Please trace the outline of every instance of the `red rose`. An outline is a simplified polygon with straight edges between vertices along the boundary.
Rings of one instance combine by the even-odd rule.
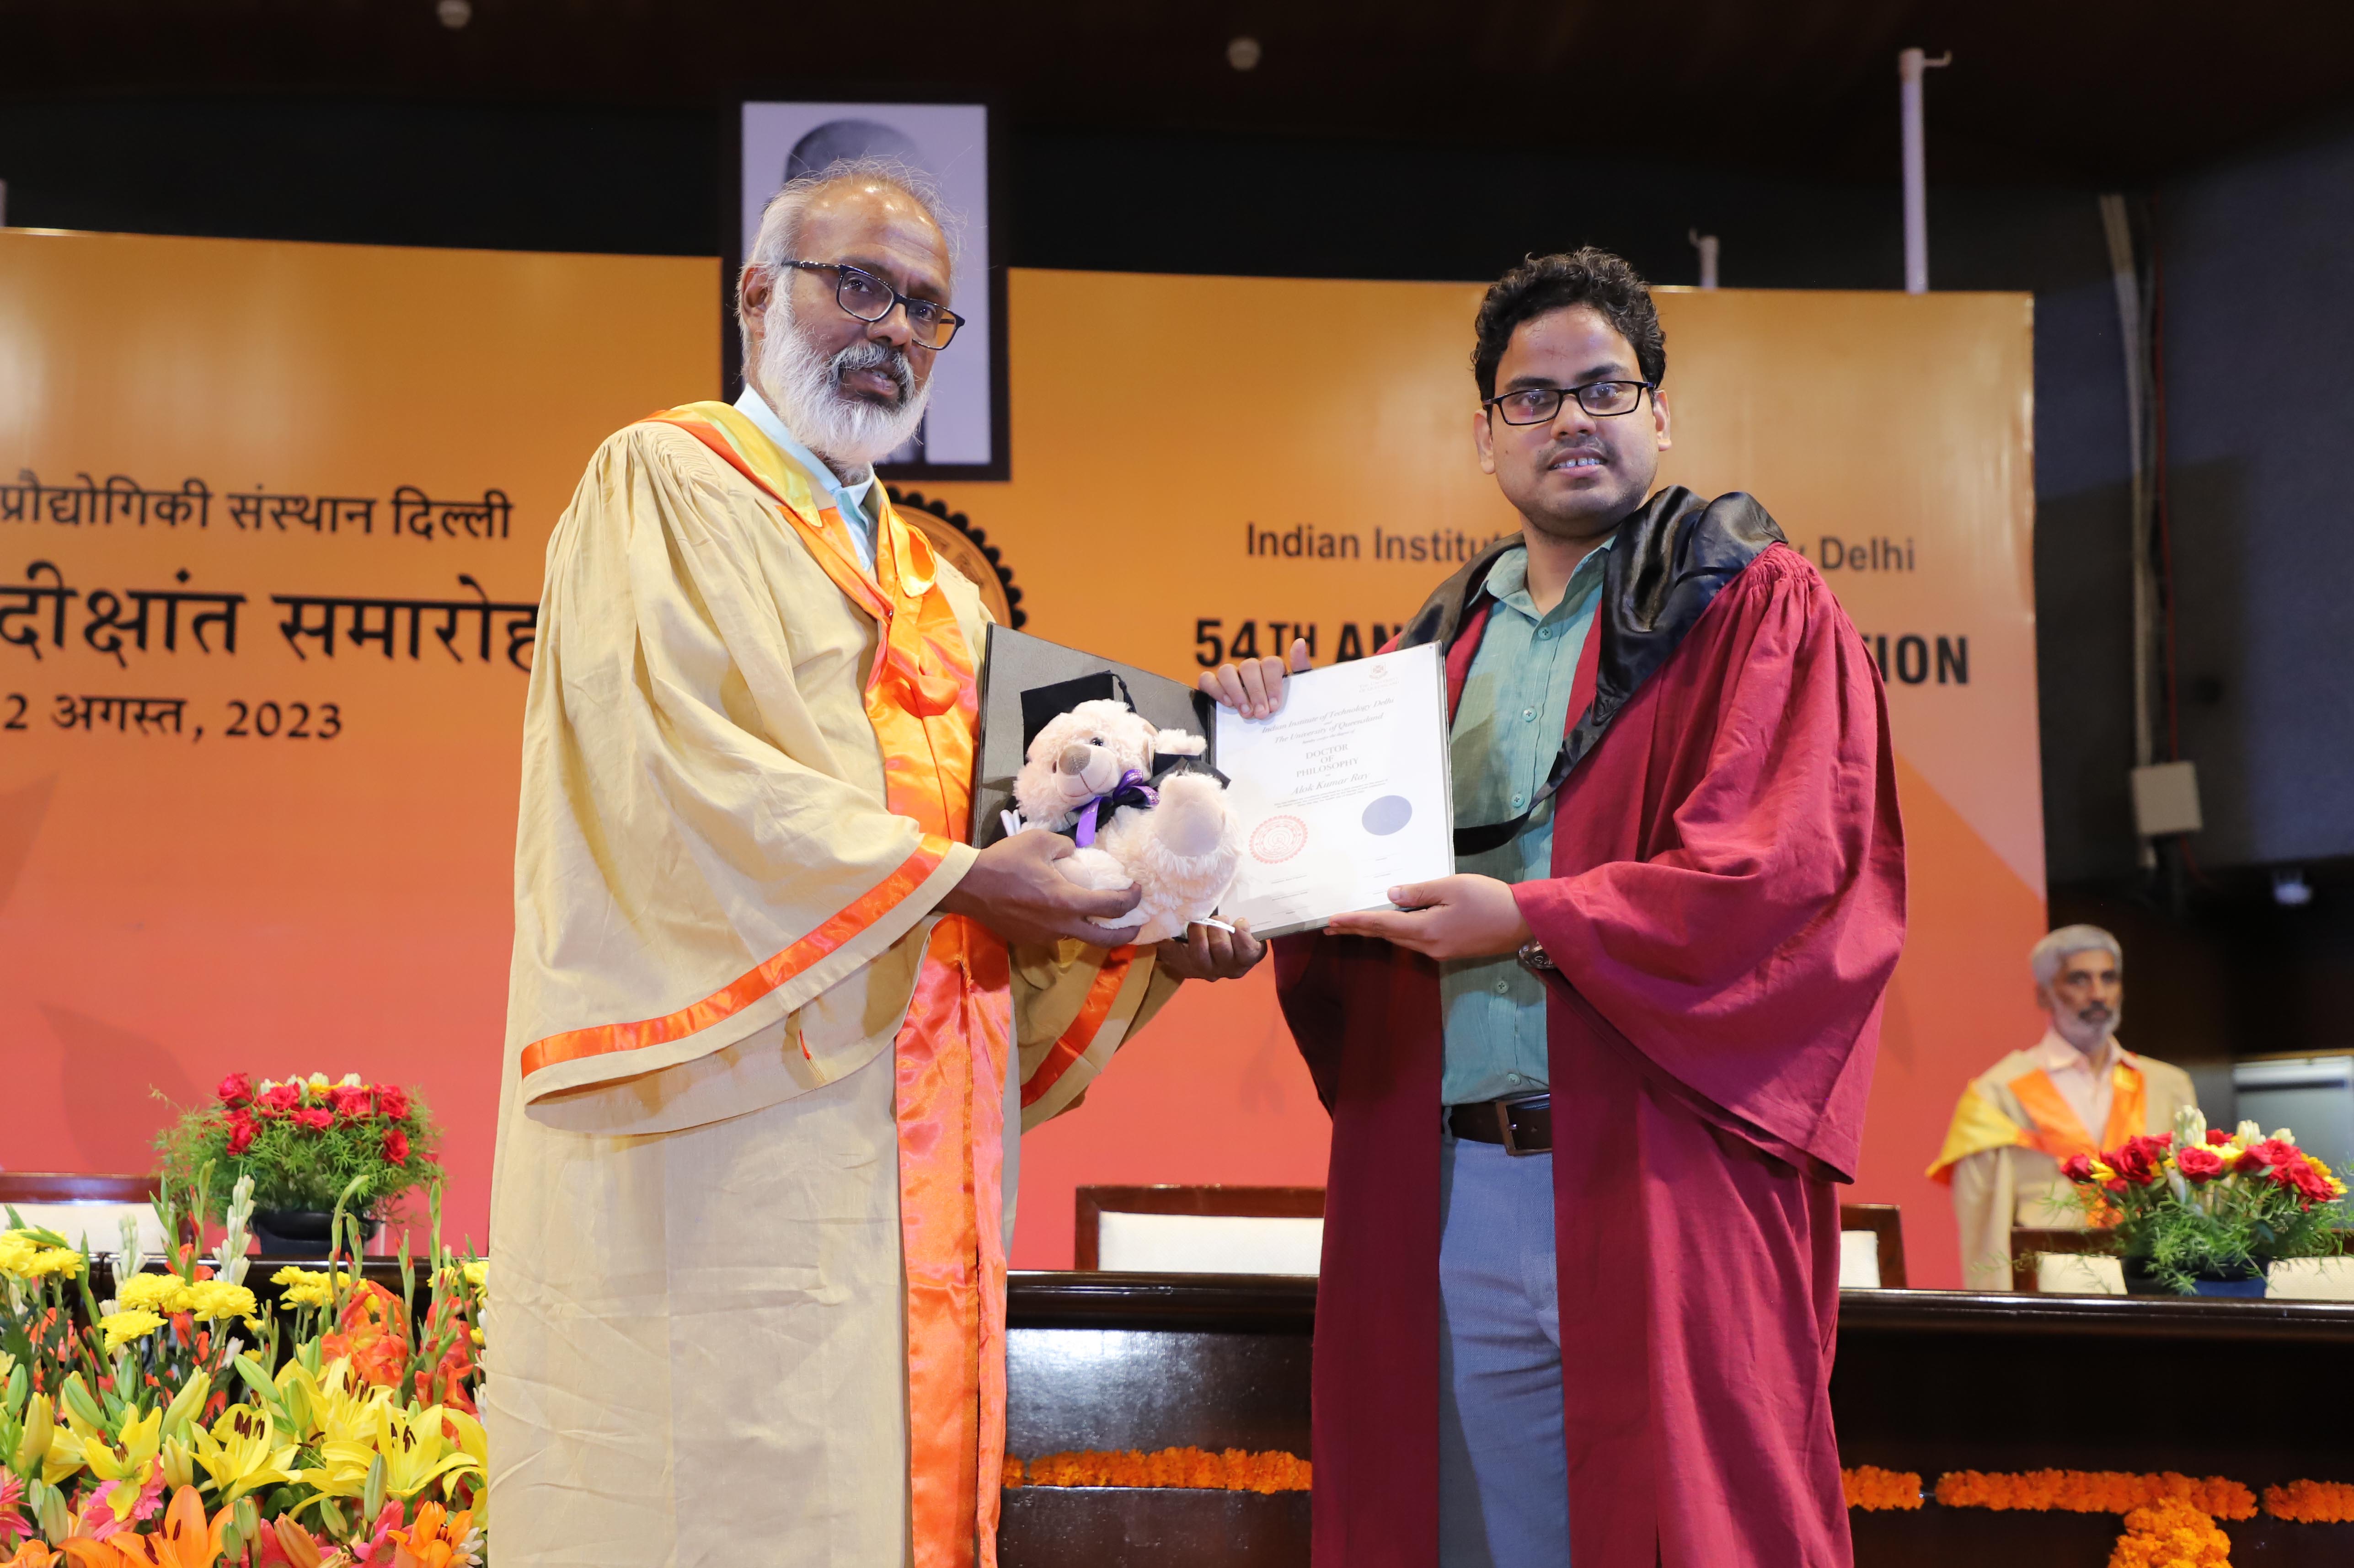
[[[303,1088],[298,1084],[287,1083],[279,1085],[261,1096],[258,1103],[265,1110],[281,1114],[294,1110],[301,1107]]]
[[[2282,1168],[2274,1176],[2295,1189],[2306,1204],[2328,1202],[2337,1195],[2327,1171],[2309,1159],[2296,1165]]]
[[[2268,1167],[2275,1173],[2274,1180],[2280,1180],[2276,1173],[2283,1169],[2301,1163],[2306,1156],[2292,1143],[2268,1139],[2252,1143],[2237,1160],[2236,1169],[2243,1172],[2252,1172]]]
[[[2124,1146],[2105,1156],[2105,1160],[2121,1180],[2133,1185],[2145,1186],[2157,1181],[2161,1172],[2151,1146],[2156,1140],[2144,1138],[2129,1139]]]
[[[2063,1176],[2073,1182],[2085,1183],[2093,1180],[2091,1157],[2085,1154],[2079,1153],[2070,1156],[2062,1165],[2061,1170]]]
[[[233,1108],[242,1107],[249,1104],[252,1097],[252,1082],[249,1075],[243,1072],[235,1072],[224,1078],[217,1088],[217,1096],[221,1102]]]
[[[409,1145],[406,1134],[398,1128],[391,1128],[385,1133],[383,1142],[384,1158],[390,1163],[405,1164],[409,1155]]]
[[[332,1127],[334,1118],[333,1113],[324,1107],[308,1107],[295,1112],[292,1118],[298,1127],[313,1131],[323,1131]]]
[[[242,1109],[233,1113],[229,1119],[230,1137],[226,1151],[232,1156],[244,1154],[250,1146],[258,1131],[258,1123],[251,1115]]]
[[[334,1111],[337,1116],[351,1119],[364,1119],[371,1114],[371,1091],[364,1086],[339,1086],[330,1090],[330,1098]]]
[[[2187,1181],[2195,1183],[2201,1183],[2223,1175],[2225,1165],[2223,1158],[2210,1147],[2193,1146],[2182,1150],[2176,1157],[2177,1169]]]
[[[409,1098],[405,1090],[398,1086],[387,1085],[378,1086],[375,1092],[378,1114],[392,1121],[405,1119],[410,1113]]]
[[[2220,1128],[2211,1128],[2206,1131],[2205,1141],[2209,1146],[2215,1147],[2228,1144],[2231,1140],[2232,1134]]]

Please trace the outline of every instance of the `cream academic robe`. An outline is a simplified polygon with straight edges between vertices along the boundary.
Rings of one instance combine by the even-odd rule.
[[[2195,1090],[2186,1072],[2163,1061],[2122,1051],[2115,1067],[2110,1123],[2094,1139],[2042,1079],[2032,1052],[2011,1052],[1964,1090],[1938,1160],[1926,1173],[1951,1184],[1967,1289],[1985,1291],[2013,1290],[2011,1228],[2082,1229],[2087,1222],[2083,1210],[2062,1199],[2073,1189],[2060,1176],[2059,1160],[2067,1153],[2116,1148],[2129,1136],[2171,1132],[2177,1111],[2196,1107]],[[2031,1081],[2042,1081],[2042,1093],[2021,1094]]]
[[[677,425],[645,421],[604,443],[551,539],[525,728],[516,879],[517,925],[494,1187],[485,1403],[502,1563],[631,1568],[726,1563],[893,1565],[909,1557],[905,1361],[891,1057],[939,898],[970,864],[971,848],[942,843],[928,874],[917,824],[885,810],[885,761],[860,694],[877,649],[876,620],[847,597],[761,489]],[[1140,952],[1121,971],[1070,943],[1062,953],[1016,953],[1013,991],[1028,1127],[1070,1107],[1115,1048],[1174,990]],[[685,1013],[687,1032],[628,1049],[523,1064],[526,1047],[571,1032]],[[764,995],[713,1005],[764,963],[812,942],[823,954]],[[973,588],[942,562],[938,577],[977,666],[986,616]],[[731,419],[729,437],[798,476],[746,420]],[[817,516],[805,480],[786,498]]]

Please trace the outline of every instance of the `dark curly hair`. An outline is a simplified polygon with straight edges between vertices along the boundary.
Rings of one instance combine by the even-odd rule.
[[[1573,252],[1527,258],[1488,289],[1477,315],[1472,368],[1482,399],[1494,396],[1498,366],[1516,329],[1525,322],[1564,308],[1588,306],[1596,311],[1628,341],[1643,376],[1655,385],[1663,381],[1666,365],[1664,334],[1648,285],[1623,258],[1588,246]]]

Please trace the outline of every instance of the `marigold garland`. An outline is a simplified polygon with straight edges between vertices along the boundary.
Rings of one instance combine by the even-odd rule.
[[[1940,1477],[1935,1489],[1936,1500],[1946,1507],[1980,1507],[1999,1510],[2020,1510],[2123,1514],[2167,1501],[2180,1501],[2210,1516],[2235,1520],[2252,1519],[2256,1511],[2256,1496],[2243,1484],[2218,1476],[2197,1479],[2173,1472],[2141,1474],[2051,1469],[2015,1473],[1950,1472]]]
[[[2344,1483],[2302,1479],[2267,1488],[2263,1498],[2265,1511],[2281,1520],[2301,1522],[2327,1523],[2354,1522],[2354,1487]]]
[[[2230,1540],[2208,1514],[2182,1498],[2169,1496],[2125,1514],[2126,1531],[2115,1546],[2107,1568],[2230,1568]]]
[[[1922,1478],[1918,1473],[1892,1471],[1869,1465],[1840,1470],[1843,1493],[1848,1506],[1868,1511],[1889,1510],[1917,1510],[1924,1506]]]
[[[1172,1447],[1147,1454],[1138,1450],[1065,1452],[1044,1456],[1026,1462],[1009,1455],[1004,1464],[1004,1486],[1162,1488],[1257,1492],[1262,1494],[1310,1489],[1311,1463],[1279,1450],[1254,1454],[1235,1447],[1216,1454],[1198,1447]]]

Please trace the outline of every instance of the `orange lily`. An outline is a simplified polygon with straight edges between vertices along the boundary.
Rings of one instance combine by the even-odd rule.
[[[419,1507],[415,1520],[408,1529],[391,1531],[390,1537],[398,1545],[392,1568],[450,1568],[472,1528],[472,1511],[461,1511],[451,1517],[440,1504],[429,1502]]]
[[[369,1385],[387,1387],[398,1385],[409,1351],[406,1310],[389,1290],[370,1281],[360,1282],[340,1315],[340,1331],[326,1333],[322,1340],[322,1353],[328,1361],[347,1360],[355,1372]]]
[[[208,1522],[198,1494],[193,1487],[182,1487],[175,1494],[155,1533],[118,1537],[130,1547],[121,1554],[125,1562],[142,1568],[215,1568],[233,1510],[226,1507]]]
[[[44,1542],[35,1540],[27,1540],[20,1543],[14,1555],[0,1564],[0,1568],[50,1568],[56,1555]]]
[[[281,1515],[266,1522],[264,1528],[274,1540],[279,1551],[292,1568],[319,1568],[324,1554],[320,1542],[291,1515]]]
[[[88,1537],[70,1537],[65,1543],[57,1562],[61,1564],[70,1563],[72,1568],[135,1568],[142,1560],[126,1554],[110,1543],[98,1542]]]

